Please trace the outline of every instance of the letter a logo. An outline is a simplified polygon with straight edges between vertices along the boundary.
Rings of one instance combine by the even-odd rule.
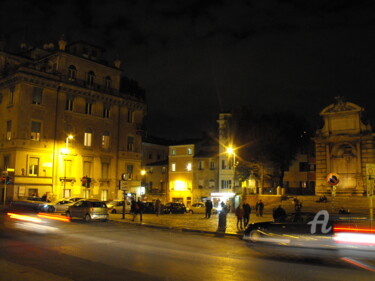
[[[328,229],[327,227],[329,219],[329,215],[328,211],[324,210],[320,210],[315,216],[313,220],[307,223],[310,224],[311,224],[311,234],[315,234],[316,232],[317,224],[321,224],[322,225],[321,232],[325,234],[329,232],[331,230],[332,226],[331,225]],[[320,215],[324,217],[323,220],[319,220]]]

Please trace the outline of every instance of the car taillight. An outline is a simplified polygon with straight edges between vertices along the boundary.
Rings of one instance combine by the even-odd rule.
[[[91,208],[91,211],[94,211],[94,208]]]

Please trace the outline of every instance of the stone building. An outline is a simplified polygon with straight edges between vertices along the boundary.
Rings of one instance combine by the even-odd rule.
[[[146,105],[143,91],[123,91],[123,73],[119,59],[112,63],[104,60],[103,55],[104,50],[100,47],[80,41],[69,44],[62,38],[55,49],[55,44],[45,44],[42,48],[22,46],[22,51],[16,54],[1,50],[0,57],[0,168],[3,172],[15,170],[11,173],[12,180],[6,190],[8,200],[27,197],[33,194],[41,196],[47,192],[50,199],[74,196],[107,200],[121,197],[118,187],[120,178],[126,179],[127,189],[136,193],[140,185],[141,153],[141,132],[143,119],[146,112]]]
[[[324,122],[322,129],[318,130],[314,139],[316,147],[316,194],[331,194],[332,188],[327,182],[327,176],[331,173],[338,173],[340,181],[336,188],[336,195],[353,196],[362,196],[367,194],[369,173],[370,168],[375,162],[374,135],[370,125],[363,122],[362,115],[364,109],[357,105],[350,102],[346,102],[342,97],[337,97],[335,103],[328,106],[320,112]]]

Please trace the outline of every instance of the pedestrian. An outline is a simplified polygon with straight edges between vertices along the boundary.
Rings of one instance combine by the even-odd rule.
[[[42,201],[47,201],[47,193],[45,193],[42,197]]]
[[[273,217],[275,221],[279,220],[286,216],[286,213],[285,208],[284,210],[280,204],[277,209],[276,207],[273,212]]]
[[[133,197],[131,200],[131,206],[130,213],[131,213],[133,217],[132,221],[134,222],[138,212],[137,211],[137,205],[138,207],[137,203]]]
[[[259,203],[258,201],[256,205],[257,216],[258,216],[262,217],[263,215],[264,208],[264,204],[261,199],[260,201],[259,199]]]
[[[235,212],[237,219],[237,229],[239,230],[243,230],[243,222],[244,214],[244,210],[241,204],[236,208]]]
[[[137,214],[139,214],[140,218],[140,223],[142,223],[143,218],[143,214],[144,206],[143,202],[140,201],[140,199],[139,197],[136,205]]]
[[[161,202],[159,198],[157,198],[157,200],[155,202],[155,212],[157,216],[159,216],[161,207]]]
[[[229,211],[227,207],[224,202],[221,202],[220,204],[221,208],[220,212],[218,217],[219,217],[218,227],[217,231],[220,232],[225,232],[226,230],[226,226],[227,214]]]
[[[250,221],[251,207],[246,201],[243,205],[244,213],[244,227],[246,227],[249,223]]]
[[[295,204],[295,210],[296,212],[300,212],[302,208],[302,204],[298,199]]]
[[[209,199],[208,199],[205,204],[205,209],[206,207],[205,214],[205,218],[210,218],[211,216],[211,214],[213,206],[212,201]]]

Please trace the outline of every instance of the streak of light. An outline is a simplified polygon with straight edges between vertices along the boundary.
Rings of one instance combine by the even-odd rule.
[[[375,269],[371,268],[371,267],[364,264],[355,260],[350,258],[342,257],[341,259],[344,261],[359,267],[367,270],[373,272],[375,272]]]
[[[7,213],[7,214],[11,219],[15,219],[25,221],[33,222],[37,223],[41,223],[42,221],[41,219],[34,217],[30,217],[32,216],[18,214],[12,213]]]
[[[55,215],[43,213],[38,213],[38,215],[36,216],[43,218],[54,220],[56,220],[64,222],[70,222],[70,217],[59,215]]]

